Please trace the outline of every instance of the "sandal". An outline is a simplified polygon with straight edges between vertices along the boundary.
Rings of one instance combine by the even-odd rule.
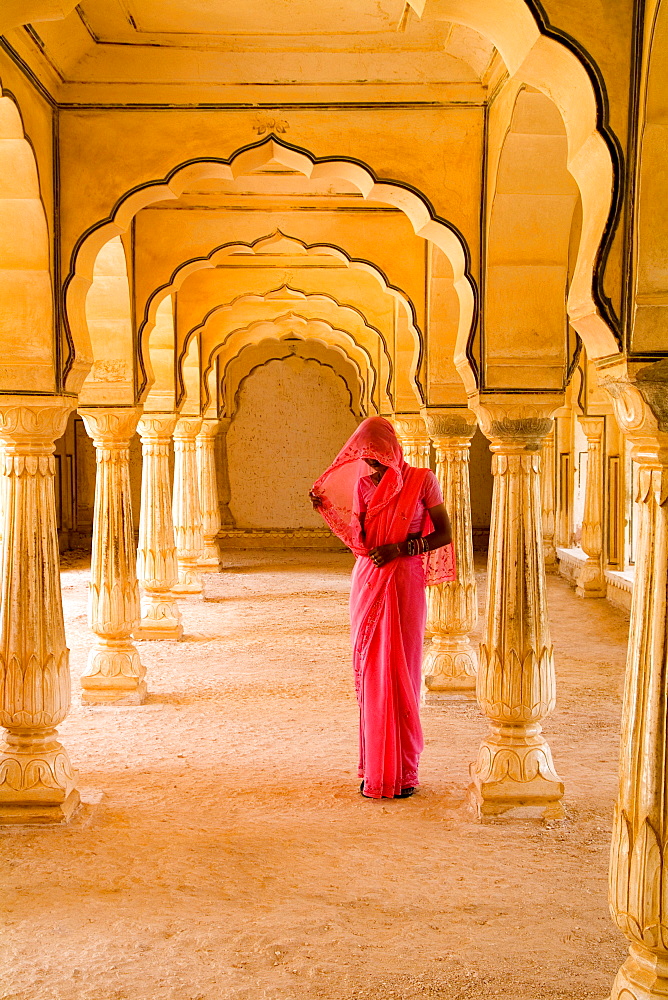
[[[395,794],[394,798],[400,798],[402,799],[410,797],[416,792],[416,787],[409,787],[405,788],[402,788],[400,794]]]

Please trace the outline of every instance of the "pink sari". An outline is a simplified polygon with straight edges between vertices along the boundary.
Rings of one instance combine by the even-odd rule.
[[[364,794],[372,798],[394,797],[404,788],[418,786],[418,763],[424,745],[419,714],[422,651],[426,616],[425,585],[454,579],[454,556],[452,544],[424,556],[400,557],[378,568],[368,556],[368,552],[379,545],[404,542],[421,499],[428,471],[407,465],[392,425],[382,417],[372,417],[362,422],[330,467],[315,484],[312,492],[322,500],[320,511],[332,530],[349,546],[357,557],[352,576],[350,606],[354,672],[360,715],[360,753],[359,774],[364,780]],[[353,512],[353,499],[359,477],[369,474],[364,458],[374,458],[387,467],[366,511],[364,537],[361,532],[359,517]],[[425,510],[422,533],[432,531],[431,522]]]

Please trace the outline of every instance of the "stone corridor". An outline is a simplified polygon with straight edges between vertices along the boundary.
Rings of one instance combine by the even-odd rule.
[[[410,1000],[414,997],[539,1000],[605,997],[628,948],[609,918],[606,895],[612,808],[616,785],[621,688],[628,618],[605,601],[580,601],[562,578],[549,576],[548,584],[558,683],[558,710],[545,726],[558,770],[566,785],[566,823],[549,827],[519,822],[480,826],[462,811],[469,766],[487,726],[475,703],[453,702],[423,709],[426,741],[420,793],[411,801],[374,803],[360,799],[356,776],[356,710],[349,667],[347,596],[350,559],[343,555],[237,553],[226,557],[226,573],[206,575],[206,600],[183,601],[184,641],[139,643],[151,694],[143,707],[75,707],[60,730],[77,768],[85,806],[68,828],[2,828],[3,869],[0,1000],[271,1000]],[[70,553],[64,561],[63,596],[74,683],[84,668],[91,638],[86,619],[86,564]]]

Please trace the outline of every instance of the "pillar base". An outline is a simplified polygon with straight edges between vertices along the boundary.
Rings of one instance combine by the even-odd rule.
[[[70,819],[80,804],[80,797],[75,785],[75,773],[65,750],[56,738],[56,730],[38,733],[8,733],[5,741],[0,747],[0,824],[23,825],[44,825],[65,823]]]
[[[147,688],[144,678],[146,673],[135,647],[128,639],[100,639],[90,653],[86,673],[81,677],[82,695],[82,703],[86,705],[141,705],[146,698]]]
[[[205,537],[201,556],[197,562],[197,568],[202,572],[218,572],[220,569],[220,555],[218,547],[215,541]]]
[[[638,945],[631,945],[629,956],[617,975],[613,986],[610,1000],[665,1000],[668,996],[668,955],[656,955]]]
[[[579,573],[576,589],[576,593],[579,597],[586,598],[605,598],[607,594],[607,586],[601,568],[600,562],[596,560],[588,560],[582,567]]]
[[[553,544],[544,543],[544,557],[545,569],[547,573],[558,573],[559,567],[559,563],[556,551],[556,549]]]
[[[103,705],[120,707],[125,706],[138,706],[144,703],[147,693],[147,686],[145,682],[141,682],[134,690],[124,692],[120,690],[106,689],[92,690],[86,689],[82,691],[81,704],[90,706]]]
[[[145,640],[179,640],[183,634],[183,627],[177,603],[169,592],[160,594],[148,594],[142,599],[141,606],[142,617],[139,626],[133,633],[135,638]]]
[[[197,560],[194,560],[192,564],[183,565],[179,560],[178,573],[178,582],[172,586],[171,590],[173,594],[182,595],[202,595],[203,591],[203,585]]]
[[[197,565],[199,572],[219,572],[220,568],[220,560],[218,555],[212,555],[210,556],[204,556],[198,561]]]
[[[425,704],[433,700],[431,696],[436,695],[438,701],[453,697],[459,699],[463,698],[475,699],[478,660],[476,652],[467,636],[436,635],[435,633],[426,651],[423,664],[423,671],[425,691]]]
[[[142,620],[142,624],[135,630],[133,634],[136,639],[144,641],[165,640],[179,641],[182,638],[184,630],[182,624],[179,622],[163,619],[162,622],[156,622],[149,620]]]
[[[35,826],[64,825],[71,819],[78,810],[81,804],[79,793],[75,788],[61,804],[43,804],[35,803],[27,805],[14,805],[0,801],[0,826],[7,825],[28,825]]]
[[[469,801],[478,819],[527,819],[552,820],[564,818],[562,802],[564,785],[555,771],[549,746],[541,736],[512,737],[504,734],[497,737],[491,736],[481,744],[477,762],[469,767],[473,783],[469,787]]]

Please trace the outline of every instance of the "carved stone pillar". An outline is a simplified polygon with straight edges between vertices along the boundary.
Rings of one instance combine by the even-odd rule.
[[[2,444],[3,533],[0,615],[0,722],[6,731],[0,747],[0,823],[37,824],[60,823],[70,818],[80,801],[69,756],[58,740],[56,728],[66,717],[70,704],[69,652],[66,646],[61,598],[54,484],[54,440],[63,434],[74,401],[52,397],[4,397],[0,405],[0,440]]]
[[[579,420],[586,436],[588,444],[584,512],[582,528],[581,547],[588,557],[579,574],[576,592],[580,597],[599,598],[606,596],[606,585],[603,568],[603,440],[605,425],[605,416],[580,416]]]
[[[626,381],[606,385],[614,399],[616,418],[633,443],[632,457],[638,464],[635,488],[640,511],[622,719],[619,793],[613,828],[610,881],[610,902],[613,916],[630,943],[630,955],[618,973],[612,992],[612,1000],[664,1000],[668,995],[668,907],[666,901],[668,853],[668,690],[668,371],[662,381],[641,383],[643,394]],[[656,418],[643,398],[645,394],[655,403]]]
[[[97,639],[89,655],[87,668],[81,679],[83,704],[142,704],[146,694],[145,670],[131,636],[139,624],[140,613],[129,473],[129,446],[142,409],[137,407],[91,407],[78,410],[95,447],[97,465],[89,604],[89,622]]]
[[[397,435],[402,447],[404,458],[408,464],[417,467],[426,468],[430,467],[430,439],[421,413],[394,415],[391,419]],[[427,615],[425,631],[425,637],[431,637],[434,633],[435,624],[439,615],[438,597],[434,587],[427,587]]]
[[[557,415],[554,422],[556,476],[557,484],[557,502],[555,530],[555,546],[569,548],[573,544],[572,533],[573,474],[573,411],[562,408]]]
[[[142,444],[142,483],[137,572],[142,589],[141,602],[141,623],[134,635],[143,639],[178,639],[184,634],[179,607],[171,591],[178,579],[178,568],[171,505],[171,490],[169,460],[171,437],[177,421],[176,414],[162,413],[145,413],[139,421],[138,427]]]
[[[216,455],[216,469],[219,503],[219,515],[222,528],[234,527],[235,522],[230,510],[229,505],[231,498],[227,449],[227,435],[231,422],[231,418],[220,418],[219,423],[219,430],[215,439]]]
[[[203,551],[198,563],[200,570],[216,572],[220,569],[220,558],[216,540],[221,525],[215,455],[216,438],[219,428],[218,420],[204,419],[196,440],[196,445],[203,543]]]
[[[402,414],[393,416],[392,421],[403,450],[405,460],[409,465],[426,468],[430,467],[430,440],[424,421],[420,413],[415,414]]]
[[[202,421],[200,417],[187,416],[178,418],[173,436],[175,453],[173,503],[173,516],[178,562],[178,581],[172,589],[179,594],[201,595],[203,590],[199,564],[202,553],[202,528],[196,448],[196,439],[201,429]]]
[[[555,458],[555,428],[554,426],[544,440],[541,455],[541,486],[542,508],[542,531],[545,565],[546,570],[550,572],[556,572],[558,568],[558,563],[555,544],[556,522],[556,493],[555,489],[556,481]]]
[[[469,410],[449,410],[438,412],[430,410],[425,413],[425,419],[436,453],[436,473],[442,488],[445,505],[451,521],[456,560],[457,579],[429,588],[434,610],[431,641],[424,658],[424,679],[427,701],[434,697],[475,697],[478,657],[467,634],[475,628],[477,621],[477,591],[474,566],[470,498],[469,465],[470,443],[477,425],[476,416]]]
[[[492,816],[554,818],[562,816],[563,784],[554,770],[550,748],[542,735],[541,721],[553,711],[556,698],[555,672],[547,612],[546,587],[541,521],[540,446],[553,425],[550,416],[559,403],[533,402],[500,401],[476,404],[482,428],[491,443],[494,483],[489,552],[486,634],[480,649],[477,695],[479,703],[490,721],[491,733],[481,744],[477,761],[471,768],[472,779],[471,796],[480,817]]]

